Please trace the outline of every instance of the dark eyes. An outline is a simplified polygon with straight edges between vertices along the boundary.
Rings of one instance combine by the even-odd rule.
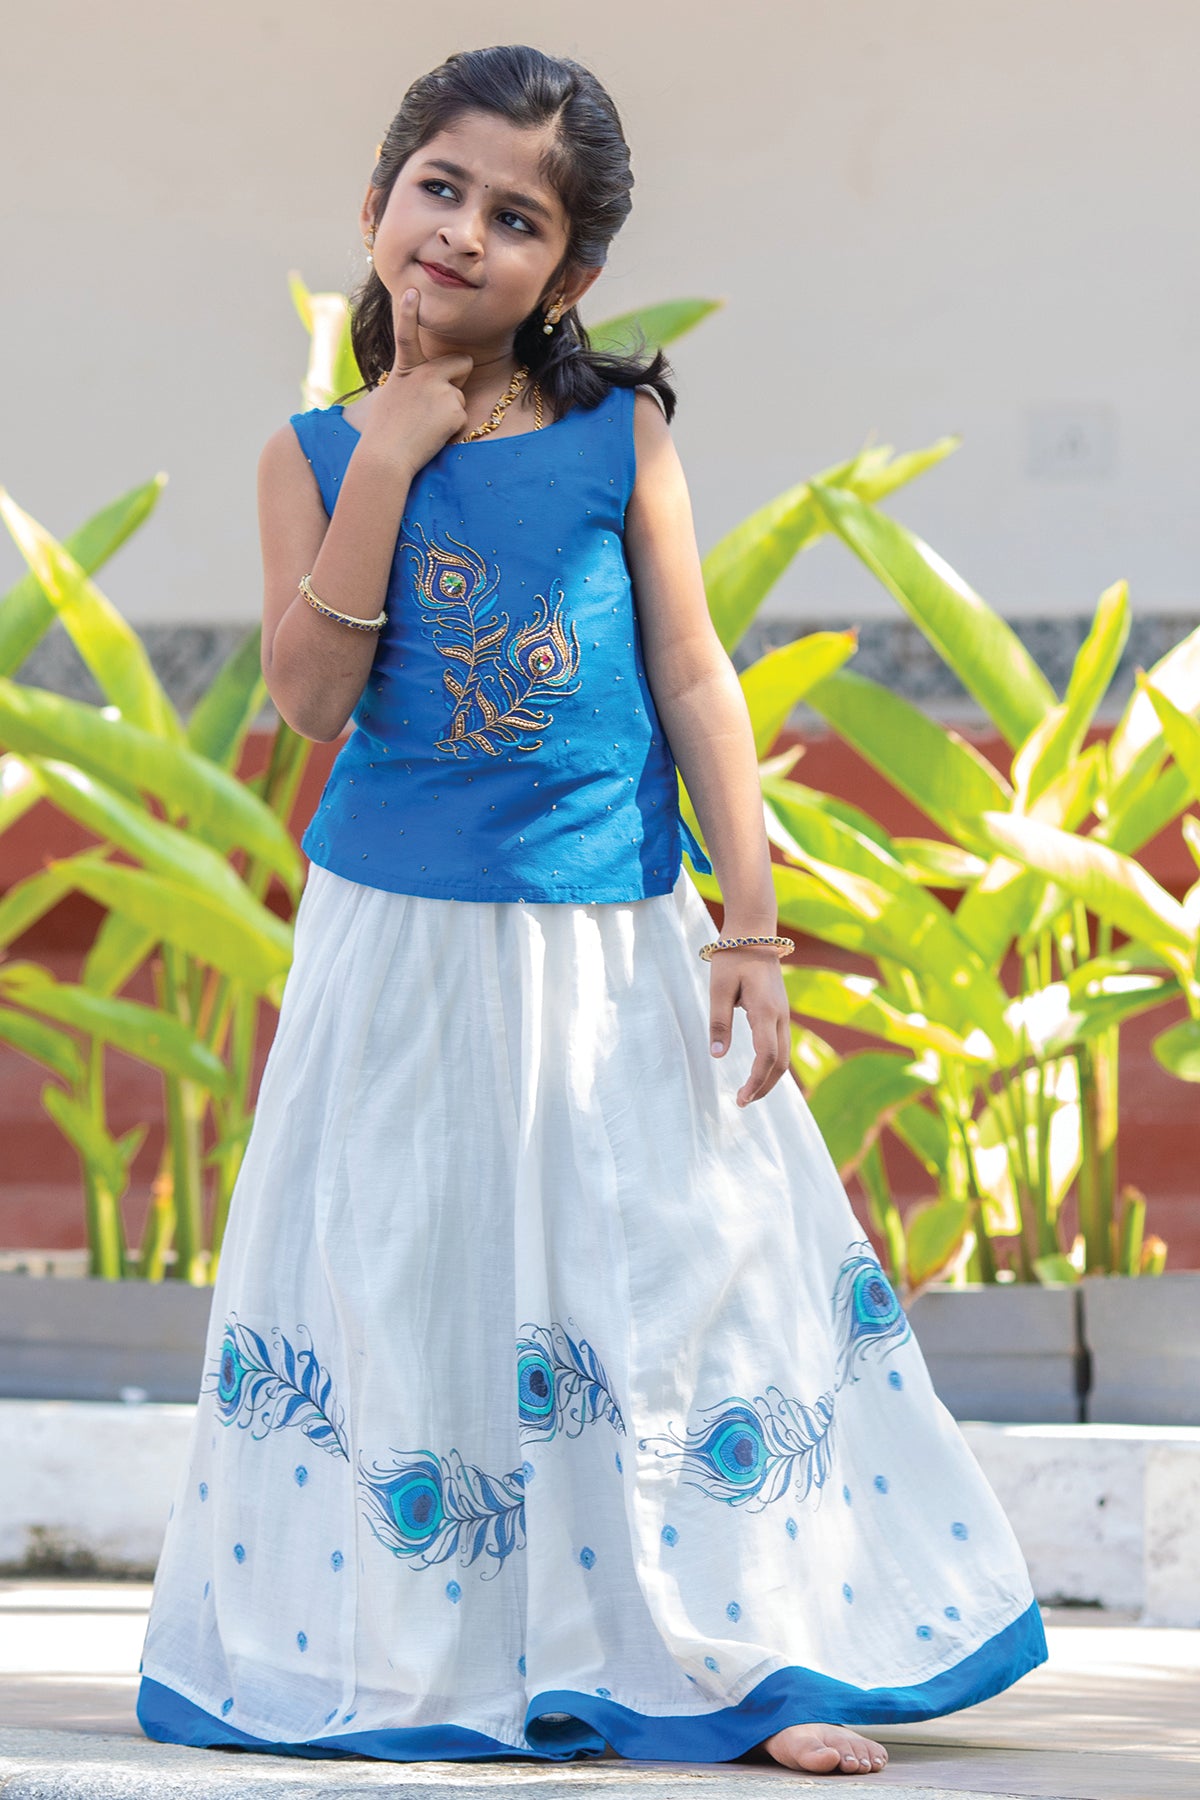
[[[522,234],[536,235],[536,228],[522,215],[507,209],[496,216],[510,228]],[[457,198],[457,192],[450,183],[440,179],[433,178],[422,182],[422,188],[432,193],[440,189],[452,198]]]

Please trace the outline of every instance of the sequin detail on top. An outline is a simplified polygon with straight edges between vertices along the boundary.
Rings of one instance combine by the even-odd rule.
[[[418,524],[415,537],[402,537],[422,605],[422,630],[441,654],[459,667],[443,671],[443,682],[452,702],[448,732],[434,742],[436,750],[460,760],[473,753],[497,756],[503,743],[524,751],[540,750],[545,739],[522,740],[551,726],[554,714],[535,703],[579,690],[580,647],[574,623],[565,631],[562,616],[565,597],[560,585],[553,601],[538,594],[534,614],[512,631],[508,612],[487,611],[500,586],[500,570],[491,570],[470,546],[444,533],[444,546],[430,541]]]

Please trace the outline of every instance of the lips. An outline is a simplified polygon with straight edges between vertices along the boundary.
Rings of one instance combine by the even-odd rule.
[[[476,284],[459,275],[451,269],[441,264],[419,260],[419,265],[434,281],[443,286],[459,288],[472,287]]]

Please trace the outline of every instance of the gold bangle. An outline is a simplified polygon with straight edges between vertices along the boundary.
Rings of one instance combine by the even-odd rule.
[[[346,624],[354,628],[375,631],[380,631],[387,622],[387,613],[382,609],[376,618],[368,620],[339,611],[320,600],[312,590],[309,573],[300,578],[299,589],[311,606],[320,613]]]
[[[794,941],[784,936],[750,936],[731,939],[718,939],[701,947],[698,953],[702,960],[710,962],[714,952],[723,949],[734,949],[750,945],[761,945],[775,947],[784,955],[795,949]]]

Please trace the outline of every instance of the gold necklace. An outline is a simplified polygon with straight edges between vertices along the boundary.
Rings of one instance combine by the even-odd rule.
[[[493,433],[502,422],[508,408],[524,389],[529,379],[529,369],[521,364],[515,369],[508,388],[495,405],[486,422],[463,435],[455,442],[463,444],[475,441]],[[534,430],[542,429],[543,420],[541,386],[535,380],[533,387],[535,417]]]

